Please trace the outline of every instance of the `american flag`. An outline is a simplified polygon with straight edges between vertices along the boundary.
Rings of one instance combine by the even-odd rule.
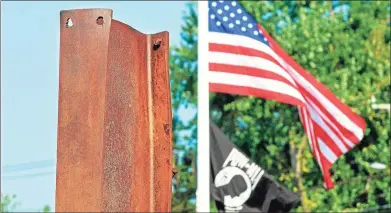
[[[334,187],[329,170],[334,162],[342,155],[359,143],[363,137],[366,126],[365,121],[337,98],[331,91],[292,59],[237,1],[209,1],[208,18],[209,22],[208,39],[209,89],[212,92],[224,93],[259,97],[297,106],[304,129],[308,137],[310,146],[316,160],[323,174],[324,184],[328,190]]]

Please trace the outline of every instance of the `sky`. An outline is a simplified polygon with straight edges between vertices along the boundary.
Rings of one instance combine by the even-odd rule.
[[[177,1],[165,2],[137,2],[133,1],[109,2],[100,1],[92,2],[68,2],[64,1],[52,2],[44,1],[36,2],[11,2],[1,2],[1,159],[1,192],[7,194],[17,194],[16,201],[20,203],[15,211],[35,211],[49,205],[54,211],[55,195],[55,173],[57,132],[59,57],[59,14],[61,10],[88,8],[108,8],[113,10],[113,18],[127,24],[144,33],[154,33],[167,30],[170,34],[170,44],[179,44],[182,18],[186,3]],[[185,121],[195,113],[186,113],[183,109],[180,114]]]

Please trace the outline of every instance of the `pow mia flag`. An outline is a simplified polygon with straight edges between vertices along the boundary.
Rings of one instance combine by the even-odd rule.
[[[288,212],[298,204],[299,200],[299,196],[281,185],[277,182],[259,166],[253,162],[239,150],[222,132],[216,125],[210,122],[210,136],[211,180],[211,198],[216,201],[216,205],[220,212]]]

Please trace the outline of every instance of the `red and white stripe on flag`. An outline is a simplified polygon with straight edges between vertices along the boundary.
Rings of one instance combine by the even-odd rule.
[[[240,4],[234,1],[209,1],[209,8],[208,54],[209,74],[209,87],[211,92],[215,92],[259,97],[297,106],[304,129],[308,137],[311,149],[322,171],[326,188],[330,189],[334,187],[329,170],[334,162],[342,155],[354,147],[363,137],[366,126],[365,121],[337,98],[330,90],[291,58],[273,39],[248,13]]]

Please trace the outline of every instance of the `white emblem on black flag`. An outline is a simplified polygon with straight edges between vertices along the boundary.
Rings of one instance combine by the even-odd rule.
[[[299,200],[298,195],[285,188],[277,182],[263,169],[260,166],[253,162],[236,147],[221,131],[216,125],[210,122],[211,178],[211,198],[216,201],[216,205],[219,211],[230,212],[288,212],[298,204]]]
[[[226,195],[225,194],[224,198],[225,211],[238,211],[242,209],[242,205],[250,198],[251,194],[255,187],[258,183],[262,176],[264,172],[259,166],[254,163],[251,163],[249,159],[239,151],[234,147],[226,159],[222,167],[222,168],[216,176],[214,182],[216,188],[230,184],[231,180],[236,176],[240,176],[244,180],[245,184],[245,190],[236,196]]]

